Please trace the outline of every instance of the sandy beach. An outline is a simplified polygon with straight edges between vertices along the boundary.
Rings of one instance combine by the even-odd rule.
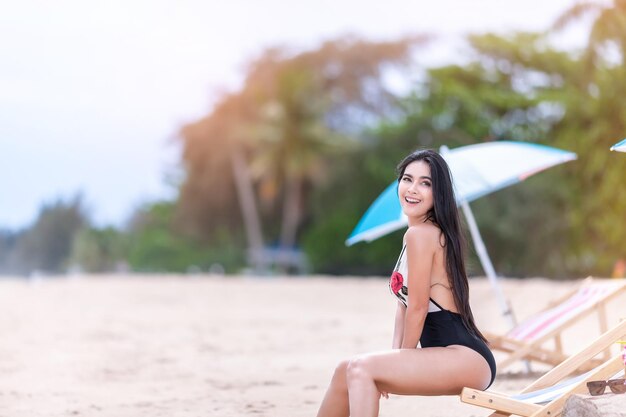
[[[1,279],[0,289],[0,416],[22,417],[51,416],[210,416],[223,417],[246,416],[313,417],[337,362],[356,354],[390,347],[395,301],[389,294],[385,278],[278,277],[273,278],[192,276],[114,276],[41,278],[35,280]],[[381,416],[486,416],[488,411],[460,403],[457,396],[431,397],[392,397],[381,404]],[[538,278],[525,280],[503,279],[501,283],[519,320],[525,318],[574,285],[572,281],[553,281]],[[507,328],[487,279],[471,278],[471,301],[479,328],[500,333]],[[586,318],[566,333],[563,341],[567,352],[573,352],[600,333],[595,318]],[[491,389],[502,392],[516,392],[537,376],[521,375],[522,365],[499,376]],[[612,301],[608,315],[611,326],[626,314],[620,307],[626,301],[622,298]],[[543,370],[535,365],[535,373]]]

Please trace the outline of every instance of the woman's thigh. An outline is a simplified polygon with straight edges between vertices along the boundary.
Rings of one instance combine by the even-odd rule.
[[[471,387],[483,390],[489,383],[491,378],[491,372],[487,361],[477,352],[467,347],[458,345],[415,349],[404,349],[378,352],[359,356],[351,362],[350,366],[359,367],[374,380],[379,390],[390,393],[404,395],[458,395],[463,387]]]

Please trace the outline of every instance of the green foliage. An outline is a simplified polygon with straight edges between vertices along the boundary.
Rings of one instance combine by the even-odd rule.
[[[616,2],[607,14],[604,10],[594,25],[587,52],[582,54],[569,54],[555,51],[546,44],[546,38],[539,35],[526,36],[527,42],[519,42],[519,38],[506,40],[495,37],[473,37],[473,43],[479,54],[481,61],[498,62],[499,67],[508,69],[516,83],[525,85],[528,94],[538,99],[541,111],[539,115],[549,128],[545,135],[539,136],[535,141],[577,152],[578,160],[558,169],[562,174],[546,187],[537,200],[549,221],[543,219],[544,229],[562,233],[550,240],[558,249],[545,246],[552,255],[547,259],[539,254],[534,267],[528,261],[526,271],[537,270],[562,276],[594,274],[604,276],[609,275],[615,261],[624,257],[623,240],[626,228],[622,220],[626,208],[625,193],[620,193],[626,173],[626,166],[618,156],[607,151],[610,145],[623,137],[626,130],[626,113],[620,103],[626,92],[626,70],[624,66],[612,64],[601,56],[602,46],[610,42],[623,46],[626,26],[622,26],[620,34],[600,30],[606,19],[615,21],[626,15],[623,2]],[[577,8],[577,13],[588,8]]]
[[[16,241],[19,234],[10,230],[0,230],[0,274],[7,274],[12,272],[9,264],[13,250],[14,250]]]
[[[521,183],[484,197],[471,204],[485,244],[497,272],[504,276],[547,276],[561,278],[571,276],[572,271],[566,267],[566,248],[570,237],[567,217],[563,215],[567,210],[567,203],[564,196],[565,190],[558,185],[563,184],[564,176],[562,167],[556,167],[549,171],[543,172]]]
[[[182,187],[179,208],[180,218],[201,236],[212,234],[224,225],[239,233],[244,225],[249,229],[253,227],[249,218],[261,217],[263,233],[269,234],[268,242],[278,240],[283,247],[293,246],[309,213],[311,191],[328,179],[328,162],[334,154],[352,146],[349,138],[366,125],[373,125],[392,112],[396,98],[388,90],[383,80],[384,69],[408,68],[412,49],[425,41],[425,37],[412,37],[389,42],[369,42],[354,38],[344,38],[324,43],[318,49],[297,53],[284,49],[270,49],[251,63],[241,91],[224,96],[207,116],[181,129],[184,148],[183,161],[187,170],[187,177]],[[256,199],[261,205],[260,213],[255,215],[255,208],[235,197],[235,191],[243,183],[252,183]],[[234,168],[233,155],[240,155],[250,166],[250,174]]]
[[[4,239],[4,245],[7,250],[4,256],[4,264],[2,268],[5,272],[24,275],[29,275],[36,272],[40,273],[55,274],[61,273],[66,271],[68,259],[70,255],[72,242],[74,238],[87,223],[87,218],[80,194],[67,202],[61,199],[55,202],[45,204],[41,207],[38,218],[31,227],[18,233],[9,239]]]
[[[348,248],[344,243],[365,209],[394,178],[395,158],[401,151],[388,147],[391,155],[385,158],[394,162],[385,164],[383,160],[385,156],[384,152],[378,153],[369,148],[356,150],[335,160],[333,166],[332,175],[335,181],[317,189],[312,197],[311,216],[308,225],[303,232],[302,245],[314,270],[322,273],[372,275],[385,274],[389,272],[402,240],[401,234],[396,233],[371,243],[360,243]]]
[[[75,237],[73,243],[69,263],[73,267],[78,267],[80,271],[89,272],[106,272],[124,268],[125,260],[125,255],[127,251],[127,237],[120,231],[112,227],[108,227],[103,229],[93,228],[84,228],[79,231]]]
[[[228,272],[234,272],[244,266],[244,255],[241,244],[235,239],[239,236],[234,236],[225,230],[219,230],[211,240],[211,245],[202,242],[177,230],[174,224],[175,204],[170,202],[161,202],[150,205],[137,213],[130,227],[127,259],[129,264],[134,271],[148,272],[184,272],[201,270],[206,271],[218,264]]]

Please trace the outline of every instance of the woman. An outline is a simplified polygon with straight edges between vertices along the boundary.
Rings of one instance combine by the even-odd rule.
[[[339,364],[319,410],[318,417],[345,416],[357,417],[378,416],[380,397],[388,398],[388,394],[413,395],[458,395],[464,386],[480,389],[487,389],[494,380],[496,370],[494,358],[475,324],[469,303],[469,290],[463,255],[463,239],[449,169],[444,159],[434,151],[422,150],[410,154],[398,166],[398,197],[409,226],[404,236],[403,247],[389,285],[392,293],[398,300],[393,340],[391,350],[362,355]]]

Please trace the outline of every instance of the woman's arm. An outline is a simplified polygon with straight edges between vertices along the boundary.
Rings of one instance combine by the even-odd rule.
[[[415,349],[419,342],[428,310],[432,265],[435,252],[435,243],[438,236],[438,229],[425,225],[409,227],[405,235],[408,270],[408,283],[409,293],[403,328],[403,336],[401,345],[402,349]]]
[[[395,319],[393,339],[392,342],[392,349],[399,349],[402,344],[404,329],[404,325],[406,308],[400,300],[398,302]]]

